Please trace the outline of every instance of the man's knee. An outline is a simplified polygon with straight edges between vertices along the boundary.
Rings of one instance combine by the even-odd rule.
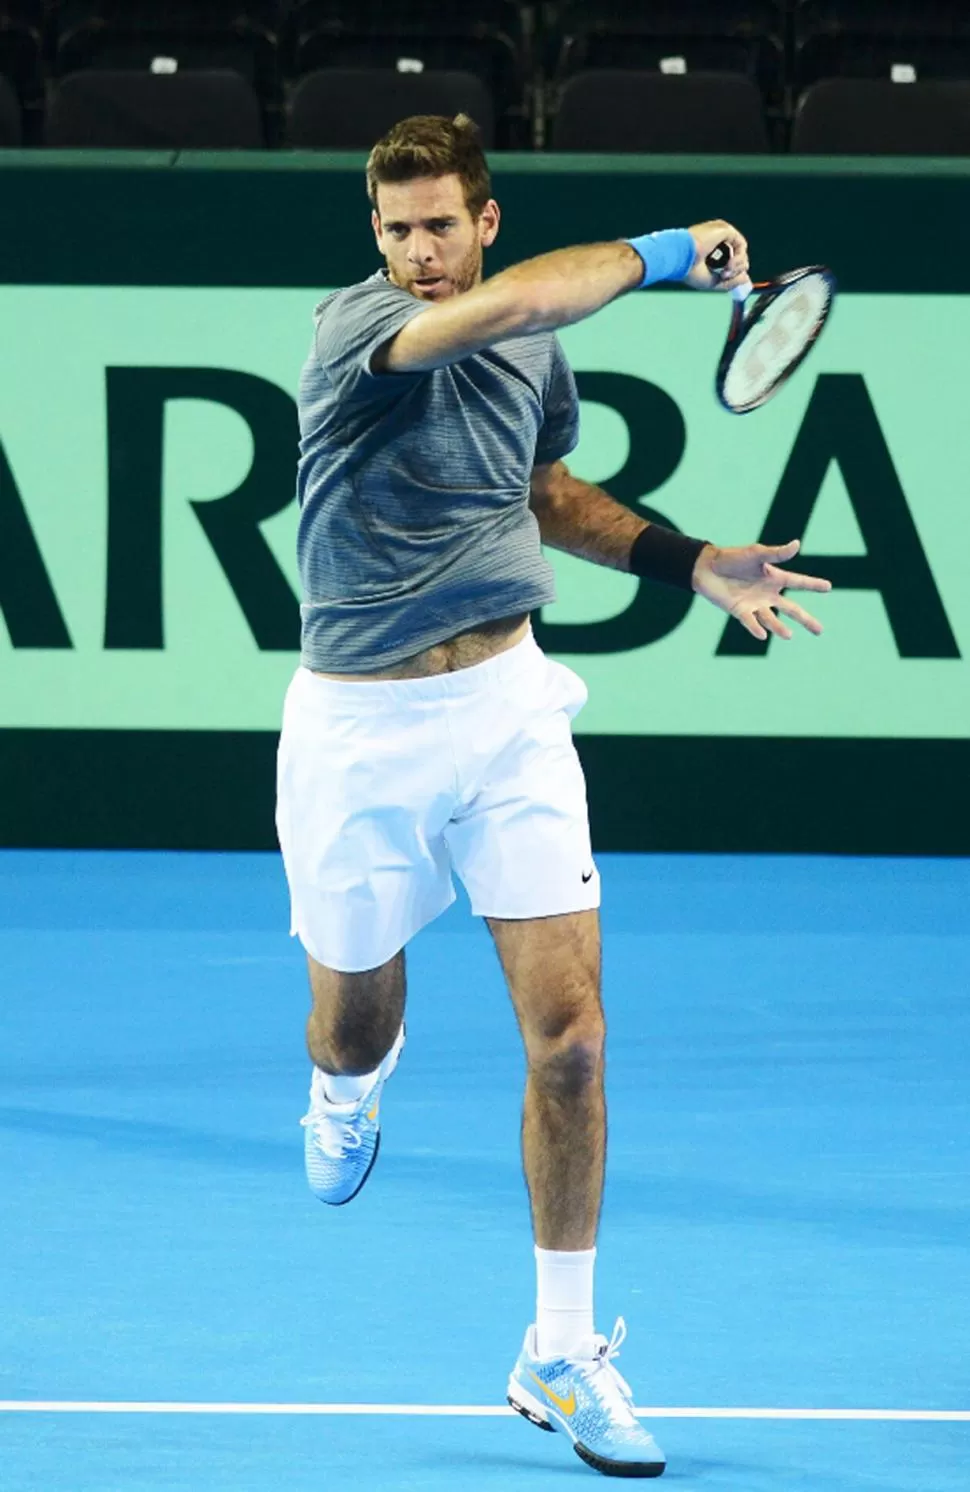
[[[361,1075],[372,1071],[379,1065],[393,1044],[401,1025],[404,1001],[404,964],[402,952],[381,968],[353,975],[330,970],[310,960],[310,977],[313,1005],[308,1024],[308,1042],[313,1061],[325,1070],[351,1075]]]
[[[552,1020],[548,1020],[526,1033],[526,1050],[530,1080],[551,1097],[560,1101],[579,1096],[602,1082],[605,1041],[605,1022],[598,1001]]]
[[[308,1031],[311,1054],[316,1064],[326,1070],[348,1075],[361,1075],[371,1072],[378,1067],[389,1050],[400,1027],[400,1017],[383,1017],[380,1013],[364,1020],[361,1015],[343,1012],[325,1018],[316,1009],[311,1013]]]

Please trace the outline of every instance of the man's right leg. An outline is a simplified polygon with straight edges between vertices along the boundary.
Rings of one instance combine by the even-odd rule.
[[[375,1071],[391,1049],[402,1026],[406,994],[405,955],[403,948],[383,965],[373,970],[349,973],[328,968],[307,954],[312,1006],[307,1027],[307,1046],[312,1061],[324,1074],[360,1078]]]
[[[317,1198],[332,1205],[343,1205],[359,1193],[376,1161],[380,1140],[379,1106],[382,1087],[396,1066],[404,1042],[405,964],[403,948],[381,967],[361,972],[342,972],[324,966],[308,955],[312,1006],[307,1028],[307,1045],[314,1068],[309,1111],[302,1122],[306,1132],[305,1154],[308,1182]]]

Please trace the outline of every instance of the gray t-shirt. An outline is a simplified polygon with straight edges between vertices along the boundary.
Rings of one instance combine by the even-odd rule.
[[[316,308],[313,348],[302,372],[299,395],[300,432],[298,557],[302,584],[302,662],[312,669],[333,672],[375,672],[472,627],[534,609],[555,600],[552,570],[542,554],[538,524],[528,505],[532,467],[557,460],[574,448],[578,437],[578,404],[574,379],[554,334],[509,338],[449,366],[426,373],[372,373],[372,354],[427,306],[379,272],[361,283],[333,293]]]

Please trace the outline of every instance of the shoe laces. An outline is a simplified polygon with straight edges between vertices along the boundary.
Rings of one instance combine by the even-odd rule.
[[[315,1144],[322,1153],[335,1160],[343,1159],[348,1152],[358,1149],[362,1142],[361,1135],[356,1126],[356,1122],[369,1099],[369,1095],[357,1103],[337,1105],[325,1100],[315,1102],[309,1113],[300,1120],[301,1127],[310,1129]]]
[[[639,1422],[633,1412],[633,1391],[613,1363],[627,1334],[624,1318],[618,1317],[610,1340],[600,1334],[594,1338],[595,1354],[591,1359],[578,1361],[574,1364],[612,1419],[629,1426],[637,1426]]]

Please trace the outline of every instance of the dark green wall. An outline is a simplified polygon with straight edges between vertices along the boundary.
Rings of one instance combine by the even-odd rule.
[[[363,155],[221,155],[10,151],[0,154],[5,230],[0,239],[0,279],[8,283],[294,286],[346,283],[360,277],[374,258],[363,179]],[[967,273],[957,246],[970,241],[970,164],[954,161],[775,158],[764,160],[510,155],[494,157],[494,185],[505,214],[491,269],[563,244],[625,236],[655,227],[722,216],[742,226],[769,270],[813,261],[836,265],[843,291],[964,292]]]

